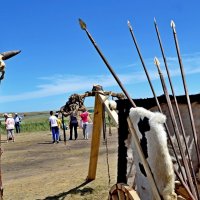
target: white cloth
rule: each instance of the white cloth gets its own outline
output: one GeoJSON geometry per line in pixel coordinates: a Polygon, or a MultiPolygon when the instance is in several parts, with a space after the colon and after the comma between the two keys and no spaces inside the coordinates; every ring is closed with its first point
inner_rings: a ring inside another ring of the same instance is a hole
{"type": "Polygon", "coordinates": [[[50,116],[49,119],[49,121],[51,125],[51,127],[55,127],[58,126],[57,119],[58,118],[54,116],[50,116]]]}
{"type": "Polygon", "coordinates": [[[18,116],[17,115],[14,119],[15,123],[16,123],[20,122],[21,118],[18,116]]]}
{"type": "Polygon", "coordinates": [[[6,128],[7,130],[14,129],[15,126],[15,122],[13,118],[7,118],[6,121],[6,128]]]}

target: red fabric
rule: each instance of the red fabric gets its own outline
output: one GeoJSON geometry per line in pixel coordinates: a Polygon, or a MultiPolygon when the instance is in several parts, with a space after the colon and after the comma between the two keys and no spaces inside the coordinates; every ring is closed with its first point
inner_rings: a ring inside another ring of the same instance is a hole
{"type": "Polygon", "coordinates": [[[80,115],[83,122],[83,123],[88,122],[88,112],[86,112],[88,111],[84,112],[81,114],[80,115]]]}

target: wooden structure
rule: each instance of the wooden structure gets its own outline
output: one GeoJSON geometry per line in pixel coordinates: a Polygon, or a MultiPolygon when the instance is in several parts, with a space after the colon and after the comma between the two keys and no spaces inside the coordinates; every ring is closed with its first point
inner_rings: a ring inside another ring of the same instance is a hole
{"type": "Polygon", "coordinates": [[[96,172],[98,157],[100,141],[101,131],[102,133],[102,123],[103,103],[108,114],[115,124],[116,125],[118,125],[118,116],[115,110],[111,111],[108,104],[108,99],[104,95],[97,93],[95,96],[95,102],[94,113],[93,126],[92,137],[91,148],[90,159],[88,175],[87,180],[94,180],[96,176],[96,172]]]}
{"type": "MultiPolygon", "coordinates": [[[[115,124],[118,125],[118,116],[115,110],[110,110],[106,96],[100,95],[102,94],[97,93],[95,96],[94,118],[93,123],[92,139],[91,144],[90,160],[89,165],[89,169],[88,173],[87,180],[90,181],[94,180],[96,177],[96,173],[98,158],[100,142],[100,137],[102,130],[102,121],[103,103],[109,116],[113,119],[115,124]]],[[[148,178],[151,184],[152,188],[152,190],[157,200],[159,200],[160,196],[158,192],[154,181],[152,176],[148,165],[146,160],[145,159],[141,148],[140,147],[139,140],[137,137],[131,124],[130,123],[128,124],[130,131],[131,129],[131,134],[133,134],[135,139],[136,145],[140,155],[146,171],[148,175],[148,178]]],[[[123,165],[127,162],[120,162],[120,160],[118,160],[118,164],[121,163],[121,165],[118,165],[118,173],[120,169],[120,166],[125,166],[123,165]]],[[[122,177],[122,179],[118,177],[118,182],[126,183],[126,176],[124,181],[122,177]]],[[[119,153],[119,159],[120,157],[120,151],[118,151],[119,153]]],[[[119,141],[124,141],[119,138],[119,141]]],[[[119,149],[120,147],[121,146],[119,142],[119,149]]],[[[124,156],[121,156],[123,160],[124,156]]],[[[125,155],[125,159],[126,159],[126,153],[125,155]]]]}
{"type": "MultiPolygon", "coordinates": [[[[113,120],[114,124],[118,127],[119,136],[118,147],[118,166],[117,183],[110,190],[109,195],[109,199],[115,199],[113,200],[122,199],[126,199],[135,200],[140,199],[137,193],[134,189],[127,185],[127,148],[124,142],[127,138],[129,131],[133,135],[136,147],[147,174],[148,180],[152,189],[154,195],[158,200],[161,199],[159,194],[154,180],[146,160],[143,155],[142,148],[141,150],[140,144],[134,129],[129,119],[127,120],[128,115],[130,107],[130,105],[127,100],[121,100],[117,101],[117,105],[118,115],[115,110],[111,110],[109,106],[109,102],[107,96],[103,95],[100,93],[96,93],[95,98],[94,116],[93,125],[92,136],[90,157],[88,174],[87,179],[89,181],[95,180],[96,176],[96,173],[98,158],[100,142],[100,138],[102,130],[103,125],[102,114],[104,112],[103,107],[104,106],[107,113],[109,117],[113,120]]],[[[191,196],[181,184],[176,184],[176,193],[187,199],[193,199],[189,196],[191,196]]]]}
{"type": "Polygon", "coordinates": [[[108,199],[111,200],[119,200],[117,199],[124,200],[140,200],[140,199],[136,191],[128,185],[126,184],[118,184],[120,183],[113,185],[111,189],[110,188],[109,197],[108,199]]]}

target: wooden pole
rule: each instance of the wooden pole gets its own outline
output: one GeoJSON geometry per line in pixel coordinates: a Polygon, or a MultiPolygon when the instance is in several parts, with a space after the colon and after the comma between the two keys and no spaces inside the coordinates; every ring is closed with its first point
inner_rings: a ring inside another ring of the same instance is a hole
{"type": "Polygon", "coordinates": [[[188,164],[185,157],[184,150],[183,150],[180,138],[180,134],[177,123],[176,121],[174,112],[172,106],[169,96],[167,88],[165,82],[162,72],[160,68],[160,64],[157,58],[154,59],[154,60],[156,67],[157,67],[161,82],[163,89],[167,102],[167,104],[169,111],[172,123],[174,128],[175,134],[179,147],[180,153],[183,163],[183,164],[186,174],[189,184],[189,186],[194,196],[197,197],[196,195],[196,191],[195,191],[191,175],[188,164]]]}
{"type": "MultiPolygon", "coordinates": [[[[171,26],[173,30],[174,39],[177,53],[179,63],[180,67],[181,74],[184,88],[186,97],[187,98],[187,102],[189,114],[192,128],[193,132],[194,141],[197,154],[198,158],[198,161],[200,161],[200,149],[197,136],[194,120],[193,115],[191,104],[190,100],[186,83],[185,74],[183,65],[181,57],[180,50],[178,42],[177,35],[175,28],[175,24],[172,20],[171,22],[171,26]]],[[[200,163],[198,163],[199,165],[200,167],[200,163]]]]}
{"type": "Polygon", "coordinates": [[[90,156],[89,169],[87,179],[89,181],[94,180],[96,177],[96,173],[97,165],[99,150],[100,142],[100,138],[102,130],[102,118],[103,106],[100,99],[99,94],[96,94],[95,97],[94,117],[93,120],[93,128],[92,132],[91,149],[90,156]]]}

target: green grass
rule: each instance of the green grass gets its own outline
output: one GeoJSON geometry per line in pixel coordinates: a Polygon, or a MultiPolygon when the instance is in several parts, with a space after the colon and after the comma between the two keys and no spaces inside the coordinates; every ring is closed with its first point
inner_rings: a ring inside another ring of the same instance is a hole
{"type": "MultiPolygon", "coordinates": [[[[50,130],[49,125],[49,112],[47,111],[43,111],[45,112],[34,112],[22,113],[24,114],[24,118],[22,120],[20,128],[21,128],[21,132],[33,132],[46,131],[50,130]]],[[[1,120],[0,129],[0,133],[2,134],[6,134],[5,125],[4,120],[1,120]]],[[[68,118],[65,118],[65,124],[68,124],[68,118]]],[[[21,114],[20,112],[19,115],[21,114]]]]}
{"type": "MultiPolygon", "coordinates": [[[[49,111],[45,111],[41,112],[32,112],[22,113],[24,114],[24,118],[22,119],[21,126],[21,132],[33,132],[48,131],[50,130],[49,125],[49,120],[48,122],[49,116],[49,111]]],[[[2,118],[0,121],[0,133],[5,134],[6,134],[4,119],[2,118]]],[[[106,124],[108,127],[109,122],[107,112],[105,115],[106,120],[106,124]]],[[[69,119],[67,116],[64,120],[66,125],[70,124],[69,123],[69,119]]],[[[94,110],[90,109],[91,115],[90,116],[92,120],[93,118],[93,112],[91,112],[92,111],[94,110]]],[[[111,120],[111,126],[113,126],[114,125],[111,120]]],[[[1,114],[0,114],[1,117],[3,115],[1,114]]],[[[21,113],[18,114],[21,115],[21,113]]]]}

